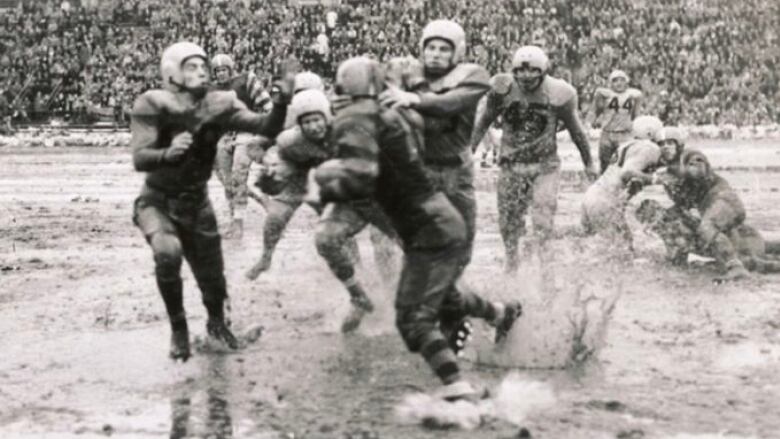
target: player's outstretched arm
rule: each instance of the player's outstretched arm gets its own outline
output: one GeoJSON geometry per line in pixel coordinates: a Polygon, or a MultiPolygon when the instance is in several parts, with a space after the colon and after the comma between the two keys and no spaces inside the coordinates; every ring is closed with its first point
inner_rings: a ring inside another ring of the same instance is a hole
{"type": "Polygon", "coordinates": [[[475,122],[470,141],[472,152],[476,151],[479,145],[489,128],[496,119],[500,113],[500,98],[492,91],[487,93],[484,99],[480,100],[475,117],[475,122]]]}
{"type": "Polygon", "coordinates": [[[638,114],[643,114],[639,111],[642,106],[644,102],[644,94],[640,91],[636,90],[633,98],[634,100],[634,104],[631,109],[631,118],[632,120],[636,118],[638,114]]]}
{"type": "Polygon", "coordinates": [[[419,103],[415,103],[411,107],[428,116],[443,117],[451,116],[474,107],[482,96],[490,89],[485,80],[485,83],[464,83],[453,89],[441,94],[426,92],[419,93],[419,103]]]}
{"type": "Polygon", "coordinates": [[[233,104],[233,108],[226,121],[226,125],[229,130],[243,131],[261,135],[271,138],[275,137],[282,131],[287,111],[287,104],[274,103],[273,107],[270,113],[266,115],[259,114],[250,110],[241,102],[236,98],[233,104]]]}
{"type": "Polygon", "coordinates": [[[596,127],[594,125],[598,119],[604,111],[605,105],[605,99],[603,94],[599,88],[594,94],[591,105],[585,119],[586,124],[592,127],[596,127]]]}
{"type": "Polygon", "coordinates": [[[579,151],[583,164],[587,173],[592,177],[599,175],[593,166],[590,145],[586,133],[577,114],[577,97],[575,93],[562,107],[560,116],[564,124],[568,131],[573,142],[579,151]]]}

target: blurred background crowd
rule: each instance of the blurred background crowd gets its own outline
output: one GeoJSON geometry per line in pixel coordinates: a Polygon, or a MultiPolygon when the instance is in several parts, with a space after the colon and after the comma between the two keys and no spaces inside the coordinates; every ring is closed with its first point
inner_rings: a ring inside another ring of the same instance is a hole
{"type": "Polygon", "coordinates": [[[330,78],[339,62],[351,56],[369,54],[383,60],[397,55],[418,54],[419,33],[426,22],[438,18],[453,18],[468,31],[468,59],[487,67],[492,74],[507,70],[512,51],[522,44],[538,44],[548,51],[555,64],[553,74],[570,80],[579,90],[581,110],[586,112],[595,88],[604,84],[611,69],[623,68],[646,96],[644,113],[660,114],[667,122],[691,125],[713,124],[756,125],[780,122],[778,74],[780,59],[780,0],[348,0],[327,2],[256,0],[0,0],[0,114],[19,122],[44,122],[56,118],[75,124],[109,119],[124,122],[135,95],[158,85],[158,63],[161,50],[173,41],[190,40],[203,45],[210,54],[225,52],[233,55],[240,70],[251,69],[267,81],[277,72],[281,60],[296,58],[303,67],[330,78]]]}

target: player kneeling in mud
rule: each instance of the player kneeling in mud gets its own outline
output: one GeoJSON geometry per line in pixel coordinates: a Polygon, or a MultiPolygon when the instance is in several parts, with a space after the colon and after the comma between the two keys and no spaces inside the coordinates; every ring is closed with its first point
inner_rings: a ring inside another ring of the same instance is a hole
{"type": "Polygon", "coordinates": [[[286,113],[286,93],[279,93],[270,115],[263,116],[248,110],[232,91],[212,91],[208,89],[209,71],[206,53],[200,46],[187,42],[180,42],[169,47],[162,53],[161,68],[163,89],[147,91],[136,99],[131,116],[131,141],[135,170],[147,173],[140,195],[134,202],[134,222],[143,233],[153,252],[157,285],[164,301],[172,329],[170,357],[186,361],[191,355],[187,322],[183,304],[181,271],[182,257],[188,261],[202,294],[202,299],[208,313],[207,332],[209,336],[234,350],[239,345],[225,322],[224,305],[227,295],[220,236],[214,212],[207,191],[207,184],[213,168],[218,140],[229,130],[244,131],[274,137],[281,131],[286,113]]]}
{"type": "Polygon", "coordinates": [[[633,135],[634,139],[620,146],[613,162],[585,193],[582,212],[582,226],[586,234],[601,233],[615,238],[623,242],[626,248],[633,252],[633,237],[625,217],[625,210],[629,200],[645,186],[652,183],[653,174],[661,159],[661,150],[655,142],[663,127],[662,121],[654,116],[640,116],[633,121],[633,135]]]}
{"type": "Polygon", "coordinates": [[[656,180],[661,182],[674,203],[675,216],[688,219],[688,225],[695,230],[697,242],[696,248],[708,255],[712,255],[724,268],[725,272],[714,280],[719,281],[736,280],[749,277],[744,261],[739,256],[735,243],[734,237],[740,233],[739,229],[744,224],[746,213],[743,203],[735,191],[726,180],[712,170],[710,163],[704,154],[696,150],[683,150],[675,145],[680,150],[679,161],[675,161],[668,167],[666,172],[659,175],[656,180]],[[699,215],[698,225],[689,219],[691,209],[699,215]]]}
{"type": "Polygon", "coordinates": [[[332,134],[337,158],[324,163],[315,171],[314,178],[319,187],[319,196],[322,202],[346,202],[368,198],[375,199],[390,219],[403,244],[404,262],[396,298],[396,323],[401,335],[410,351],[420,353],[444,385],[436,394],[445,399],[471,398],[476,395],[474,388],[462,378],[455,353],[440,330],[442,306],[448,300],[468,306],[480,306],[490,308],[490,322],[497,327],[497,339],[503,339],[520,313],[518,304],[490,303],[476,296],[465,298],[449,296],[460,295],[455,286],[468,245],[465,221],[442,192],[434,190],[408,128],[397,111],[380,106],[377,97],[385,87],[384,72],[378,63],[366,58],[353,58],[341,64],[336,74],[336,89],[339,94],[349,96],[350,103],[336,112],[332,134]]]}
{"type": "MultiPolygon", "coordinates": [[[[656,200],[647,199],[642,202],[636,212],[637,219],[662,239],[666,247],[668,260],[674,265],[685,266],[690,253],[706,257],[715,257],[711,250],[699,240],[696,232],[702,223],[699,218],[676,207],[665,208],[656,200]]],[[[728,237],[737,253],[739,259],[748,270],[763,273],[780,273],[780,243],[774,242],[766,242],[760,232],[750,225],[744,223],[731,230],[728,237]]]]}

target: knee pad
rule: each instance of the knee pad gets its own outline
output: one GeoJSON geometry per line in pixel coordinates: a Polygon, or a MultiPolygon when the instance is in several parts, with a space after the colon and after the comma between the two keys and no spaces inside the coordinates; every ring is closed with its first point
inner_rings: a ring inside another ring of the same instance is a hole
{"type": "Polygon", "coordinates": [[[396,321],[396,326],[403,340],[410,352],[418,352],[422,347],[423,338],[432,331],[436,330],[439,314],[436,309],[423,305],[415,305],[417,306],[405,307],[397,310],[396,321]]]}
{"type": "Polygon", "coordinates": [[[347,244],[347,237],[336,228],[326,223],[321,223],[317,229],[315,236],[315,240],[316,246],[320,255],[325,256],[334,252],[338,251],[347,244]]]}
{"type": "Polygon", "coordinates": [[[182,249],[180,241],[175,235],[166,233],[155,233],[150,240],[150,244],[152,248],[156,267],[156,271],[158,275],[167,278],[178,276],[182,261],[182,249]]]}

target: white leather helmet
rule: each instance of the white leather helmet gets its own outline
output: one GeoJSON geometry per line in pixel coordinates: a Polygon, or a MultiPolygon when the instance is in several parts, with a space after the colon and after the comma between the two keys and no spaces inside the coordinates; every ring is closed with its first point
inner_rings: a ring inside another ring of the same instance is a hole
{"type": "Polygon", "coordinates": [[[190,42],[178,42],[165,49],[162,55],[160,69],[164,88],[174,91],[180,91],[183,87],[182,65],[188,59],[194,57],[200,57],[205,61],[209,61],[205,52],[200,46],[190,42]]]}
{"type": "Polygon", "coordinates": [[[304,90],[294,95],[289,106],[289,110],[293,118],[297,123],[302,116],[313,113],[321,113],[329,123],[332,118],[331,105],[329,100],[322,90],[310,89],[304,90]]]}
{"type": "Polygon", "coordinates": [[[541,69],[542,73],[546,73],[550,66],[549,58],[548,57],[544,50],[537,46],[524,46],[517,49],[513,55],[512,64],[512,69],[520,68],[524,65],[534,68],[541,69]]]}
{"type": "Polygon", "coordinates": [[[645,139],[655,141],[657,141],[663,129],[663,123],[659,118],[654,116],[645,115],[635,118],[632,124],[632,132],[634,137],[638,139],[645,139]]]}
{"type": "Polygon", "coordinates": [[[464,29],[460,25],[453,21],[449,20],[434,20],[427,24],[422,31],[422,36],[420,42],[420,54],[424,51],[425,46],[430,39],[441,39],[449,42],[453,47],[454,52],[452,62],[453,66],[463,61],[466,53],[466,37],[464,29]]]}

